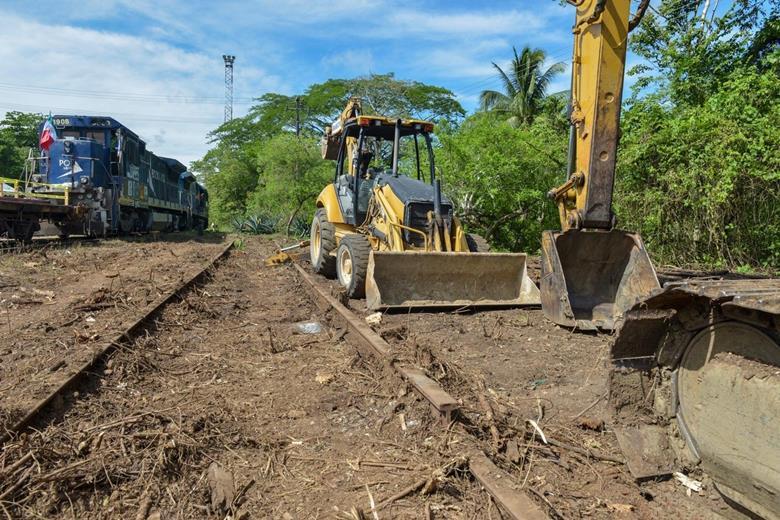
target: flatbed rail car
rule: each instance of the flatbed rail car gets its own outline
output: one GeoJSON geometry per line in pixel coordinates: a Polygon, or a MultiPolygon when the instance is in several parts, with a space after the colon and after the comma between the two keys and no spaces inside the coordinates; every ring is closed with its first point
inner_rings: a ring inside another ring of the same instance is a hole
{"type": "Polygon", "coordinates": [[[81,207],[70,205],[70,190],[66,187],[61,194],[51,193],[34,193],[31,188],[42,188],[46,185],[27,182],[19,179],[5,178],[0,177],[0,237],[5,237],[24,242],[30,242],[34,233],[40,229],[39,221],[43,219],[65,222],[80,218],[81,207]]]}
{"type": "Polygon", "coordinates": [[[57,225],[62,235],[77,234],[100,236],[156,230],[168,231],[194,229],[203,230],[208,224],[208,192],[178,160],[158,156],[148,150],[144,141],[135,133],[112,117],[57,115],[52,119],[59,136],[37,161],[36,173],[32,176],[31,197],[68,194],[69,204],[79,208],[79,219],[40,216],[57,225]]]}

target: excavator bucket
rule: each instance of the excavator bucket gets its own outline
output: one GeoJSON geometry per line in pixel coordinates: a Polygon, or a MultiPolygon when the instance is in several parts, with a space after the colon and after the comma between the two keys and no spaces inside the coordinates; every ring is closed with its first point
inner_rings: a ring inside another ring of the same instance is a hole
{"type": "Polygon", "coordinates": [[[413,252],[381,252],[373,251],[369,260],[366,282],[366,305],[370,310],[399,308],[503,306],[540,305],[540,291],[527,275],[527,259],[525,254],[497,253],[413,252]]]}
{"type": "Polygon", "coordinates": [[[587,330],[613,330],[616,318],[660,286],[655,270],[639,235],[617,230],[607,231],[590,231],[570,230],[565,232],[544,231],[542,238],[542,275],[540,285],[543,311],[550,320],[560,325],[587,330]]]}

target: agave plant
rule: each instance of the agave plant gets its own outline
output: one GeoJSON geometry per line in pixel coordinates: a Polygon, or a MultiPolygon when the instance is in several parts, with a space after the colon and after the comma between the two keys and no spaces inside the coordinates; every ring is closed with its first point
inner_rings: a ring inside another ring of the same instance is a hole
{"type": "Polygon", "coordinates": [[[253,215],[242,219],[242,218],[235,217],[232,222],[234,228],[237,232],[249,234],[271,234],[275,232],[279,223],[280,219],[278,216],[258,214],[260,215],[253,215]]]}
{"type": "Polygon", "coordinates": [[[234,216],[231,220],[231,224],[235,232],[240,233],[243,231],[244,223],[244,219],[236,216],[234,216]]]}
{"type": "Polygon", "coordinates": [[[310,229],[310,225],[308,221],[304,218],[299,216],[293,219],[289,227],[289,234],[292,236],[302,238],[308,236],[310,229]]]}

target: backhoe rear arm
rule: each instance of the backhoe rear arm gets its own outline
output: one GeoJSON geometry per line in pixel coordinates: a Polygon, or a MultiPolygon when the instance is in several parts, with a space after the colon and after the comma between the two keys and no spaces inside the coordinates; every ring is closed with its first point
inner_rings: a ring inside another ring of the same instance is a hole
{"type": "Polygon", "coordinates": [[[629,25],[630,0],[567,0],[578,9],[574,29],[574,44],[572,66],[572,106],[571,121],[575,131],[573,169],[566,183],[550,191],[549,195],[558,205],[562,229],[612,229],[614,225],[612,203],[623,81],[629,25]]]}

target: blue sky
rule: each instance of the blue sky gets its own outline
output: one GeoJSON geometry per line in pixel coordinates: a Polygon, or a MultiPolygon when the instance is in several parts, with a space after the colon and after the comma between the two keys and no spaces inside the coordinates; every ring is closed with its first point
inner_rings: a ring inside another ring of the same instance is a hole
{"type": "MultiPolygon", "coordinates": [[[[480,90],[500,87],[489,63],[507,63],[513,46],[531,45],[546,50],[551,61],[569,61],[573,7],[560,5],[557,0],[473,1],[341,0],[318,1],[271,0],[209,2],[193,0],[56,0],[1,0],[0,15],[4,26],[0,36],[0,111],[15,110],[112,115],[143,136],[153,151],[187,162],[199,158],[208,148],[205,137],[223,118],[223,53],[236,54],[234,114],[244,115],[253,98],[269,91],[293,94],[329,78],[392,72],[398,77],[440,85],[452,90],[467,109],[473,109],[480,90]]],[[[551,87],[551,91],[566,89],[569,81],[567,71],[551,87]]]]}

